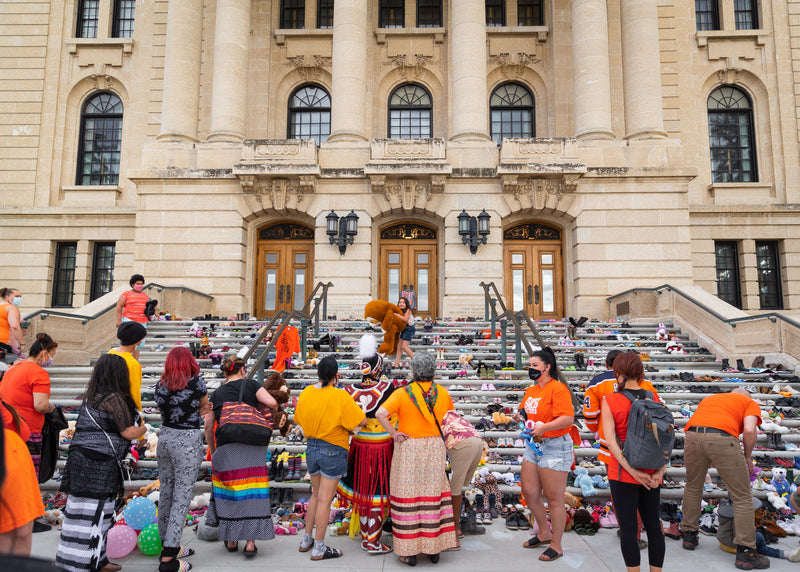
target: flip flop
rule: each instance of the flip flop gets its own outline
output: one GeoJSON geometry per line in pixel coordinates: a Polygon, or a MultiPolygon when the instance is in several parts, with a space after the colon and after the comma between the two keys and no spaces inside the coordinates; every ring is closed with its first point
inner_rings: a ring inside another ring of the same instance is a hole
{"type": "Polygon", "coordinates": [[[550,539],[544,541],[539,539],[537,535],[533,536],[523,543],[523,548],[534,548],[546,543],[550,543],[550,539]]]}
{"type": "Polygon", "coordinates": [[[381,543],[380,548],[374,549],[376,548],[369,548],[364,550],[369,554],[377,555],[380,554],[385,554],[393,552],[393,548],[381,543]]]}
{"type": "Polygon", "coordinates": [[[539,556],[539,560],[547,562],[553,561],[563,556],[563,553],[559,553],[554,549],[549,547],[539,556]]]}
{"type": "Polygon", "coordinates": [[[330,546],[326,546],[325,552],[321,555],[317,556],[311,556],[311,560],[316,561],[328,559],[332,559],[340,557],[343,555],[342,551],[334,548],[330,546]]]}

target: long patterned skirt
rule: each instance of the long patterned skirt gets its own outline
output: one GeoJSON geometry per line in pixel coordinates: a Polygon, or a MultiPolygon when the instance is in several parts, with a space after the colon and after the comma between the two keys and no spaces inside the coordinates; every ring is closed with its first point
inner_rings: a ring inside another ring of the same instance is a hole
{"type": "Polygon", "coordinates": [[[213,476],[212,483],[216,517],[219,524],[219,539],[227,541],[256,540],[270,540],[274,538],[274,525],[270,515],[269,479],[266,463],[267,447],[238,444],[226,444],[216,449],[212,457],[213,476]]]}
{"type": "Polygon", "coordinates": [[[420,554],[437,554],[457,545],[449,484],[445,471],[446,450],[441,437],[410,438],[395,446],[390,477],[391,505],[390,512],[393,526],[394,552],[400,556],[410,556],[420,554]]]}
{"type": "Polygon", "coordinates": [[[64,516],[56,558],[56,566],[70,572],[95,572],[107,565],[106,548],[107,533],[111,525],[115,503],[113,499],[96,499],[77,497],[69,494],[64,512],[64,516]]]}
{"type": "Polygon", "coordinates": [[[373,508],[386,509],[389,504],[389,479],[392,459],[393,443],[391,437],[368,434],[363,436],[360,433],[352,438],[349,451],[347,475],[340,480],[337,490],[339,496],[352,502],[359,515],[367,515],[373,508]]]}

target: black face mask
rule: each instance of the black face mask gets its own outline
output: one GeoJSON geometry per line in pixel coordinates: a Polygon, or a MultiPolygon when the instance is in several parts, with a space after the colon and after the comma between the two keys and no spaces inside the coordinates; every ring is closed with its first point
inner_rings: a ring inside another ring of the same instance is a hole
{"type": "Polygon", "coordinates": [[[538,380],[542,373],[543,372],[532,367],[528,369],[529,378],[534,381],[538,380]]]}

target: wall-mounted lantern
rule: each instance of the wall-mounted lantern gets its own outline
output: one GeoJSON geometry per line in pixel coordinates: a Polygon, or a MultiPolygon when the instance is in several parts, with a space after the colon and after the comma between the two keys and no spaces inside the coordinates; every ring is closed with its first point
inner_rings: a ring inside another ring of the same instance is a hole
{"type": "Polygon", "coordinates": [[[477,217],[469,215],[464,209],[458,216],[459,235],[461,236],[463,244],[469,244],[471,254],[476,254],[479,244],[487,244],[487,237],[490,233],[490,215],[483,209],[477,217]]]}
{"type": "Polygon", "coordinates": [[[326,216],[327,232],[331,246],[335,244],[339,247],[340,254],[344,256],[348,244],[353,244],[354,238],[357,234],[357,227],[359,218],[353,210],[345,216],[339,217],[333,210],[326,216]]]}

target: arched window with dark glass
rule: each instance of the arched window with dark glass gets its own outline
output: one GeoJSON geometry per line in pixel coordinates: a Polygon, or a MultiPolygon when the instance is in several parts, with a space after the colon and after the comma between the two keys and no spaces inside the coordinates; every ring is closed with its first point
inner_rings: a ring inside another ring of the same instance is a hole
{"type": "Polygon", "coordinates": [[[714,90],[709,96],[707,105],[712,177],[713,183],[748,182],[757,182],[755,143],[753,133],[753,112],[751,100],[743,90],[726,84],[714,90]]]}
{"type": "Polygon", "coordinates": [[[388,134],[389,138],[406,139],[432,138],[432,99],[428,90],[417,84],[405,84],[396,88],[391,94],[389,100],[389,117],[388,134]]]}
{"type": "Polygon", "coordinates": [[[490,99],[491,131],[492,138],[499,146],[504,138],[530,138],[535,136],[535,101],[533,95],[524,85],[517,83],[507,83],[499,86],[493,91],[490,99]]]}
{"type": "Polygon", "coordinates": [[[314,139],[318,145],[327,140],[330,133],[331,113],[331,100],[327,91],[321,87],[314,85],[306,85],[299,88],[291,95],[289,102],[289,116],[287,134],[288,139],[314,139]]]}
{"type": "Polygon", "coordinates": [[[121,150],[121,141],[123,106],[119,97],[112,92],[100,92],[88,98],[82,109],[81,120],[78,173],[76,185],[118,185],[121,150]]]}

